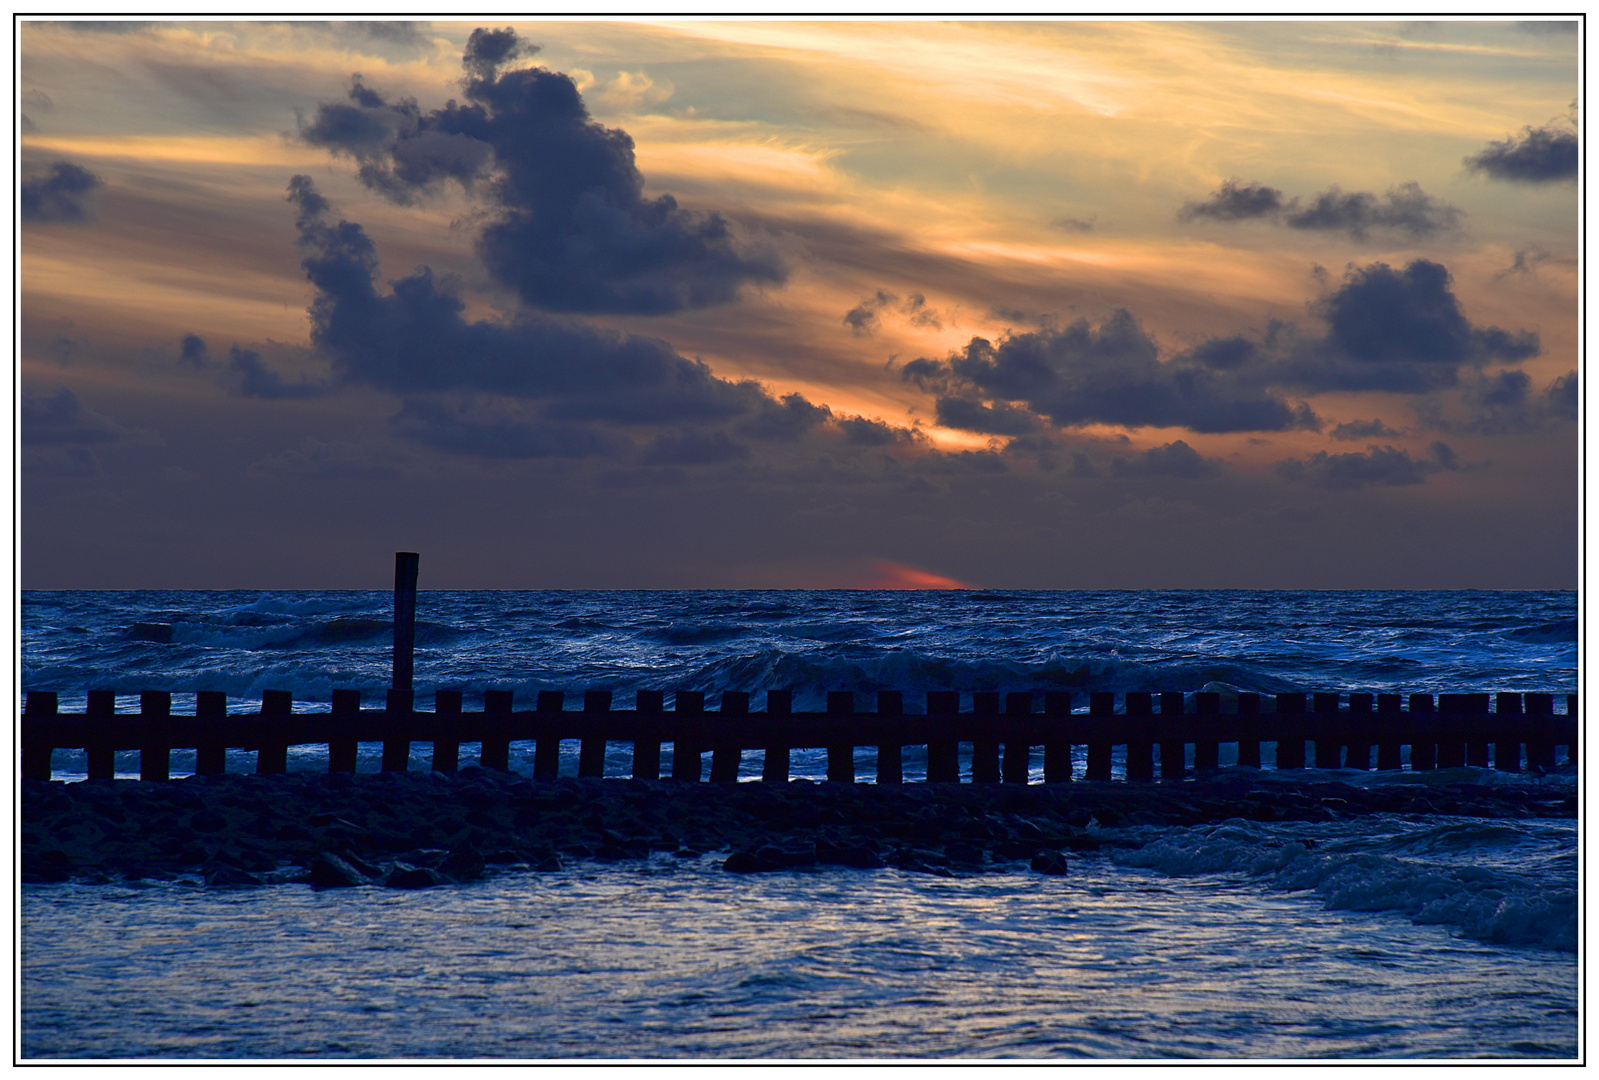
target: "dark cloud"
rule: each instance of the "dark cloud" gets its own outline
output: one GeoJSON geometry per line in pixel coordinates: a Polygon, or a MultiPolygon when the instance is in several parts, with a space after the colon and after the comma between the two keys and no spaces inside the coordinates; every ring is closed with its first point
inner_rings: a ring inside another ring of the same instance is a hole
{"type": "Polygon", "coordinates": [[[978,336],[944,362],[921,359],[903,365],[901,378],[941,394],[939,416],[986,425],[971,430],[987,431],[998,419],[993,409],[950,404],[944,399],[981,398],[1021,405],[1062,428],[1100,422],[1131,427],[1182,427],[1201,432],[1282,430],[1316,425],[1314,416],[1305,405],[1294,407],[1261,386],[1255,377],[1217,370],[1186,356],[1162,364],[1155,343],[1127,310],[1120,309],[1097,328],[1082,318],[1067,327],[1010,335],[996,345],[978,336]]]}
{"type": "Polygon", "coordinates": [[[21,95],[21,104],[39,111],[53,111],[55,102],[47,94],[36,88],[30,88],[21,95]]]}
{"type": "Polygon", "coordinates": [[[1517,28],[1525,32],[1537,34],[1575,34],[1580,24],[1574,20],[1525,20],[1516,22],[1517,28]]]}
{"type": "MultiPolygon", "coordinates": [[[[265,364],[258,352],[235,345],[230,348],[227,369],[236,391],[241,396],[276,400],[303,399],[321,396],[331,389],[330,385],[311,382],[303,379],[291,382],[265,364]]],[[[186,337],[185,347],[190,343],[186,337]]]]}
{"type": "Polygon", "coordinates": [[[1221,470],[1221,463],[1212,459],[1206,459],[1181,439],[1171,443],[1150,449],[1134,457],[1112,459],[1112,472],[1117,476],[1143,478],[1166,478],[1184,480],[1203,479],[1217,475],[1221,470]]]}
{"type": "Polygon", "coordinates": [[[1489,143],[1483,150],[1464,159],[1464,165],[1472,171],[1484,173],[1493,179],[1525,183],[1551,183],[1576,179],[1578,172],[1578,135],[1574,127],[1550,125],[1540,128],[1526,127],[1520,135],[1489,143]]]}
{"type": "Polygon", "coordinates": [[[860,417],[849,417],[837,421],[837,426],[843,433],[847,442],[854,445],[870,447],[881,447],[895,445],[911,445],[920,441],[920,436],[915,430],[891,426],[883,421],[860,417]]]}
{"type": "Polygon", "coordinates": [[[939,397],[936,403],[936,420],[940,426],[985,434],[1016,436],[1030,434],[1040,429],[1039,420],[1029,411],[1000,402],[990,406],[974,399],[957,397],[939,397]]]}
{"type": "Polygon", "coordinates": [[[1342,286],[1317,304],[1316,311],[1329,325],[1328,343],[1345,364],[1331,366],[1318,373],[1318,384],[1325,389],[1377,389],[1417,392],[1453,383],[1459,365],[1518,362],[1537,355],[1541,348],[1537,334],[1524,331],[1511,333],[1497,327],[1477,328],[1468,321],[1451,289],[1450,273],[1442,265],[1421,259],[1398,271],[1382,262],[1347,269],[1342,286]]]}
{"type": "Polygon", "coordinates": [[[1051,226],[1058,229],[1069,232],[1085,233],[1095,230],[1096,217],[1085,219],[1069,216],[1064,216],[1051,221],[1051,226]]]}
{"type": "Polygon", "coordinates": [[[1463,212],[1424,193],[1416,182],[1408,182],[1392,188],[1381,198],[1366,192],[1344,193],[1336,185],[1313,198],[1309,206],[1302,210],[1291,208],[1284,218],[1285,224],[1294,229],[1320,231],[1347,231],[1353,239],[1364,239],[1371,229],[1382,228],[1403,232],[1415,238],[1425,238],[1439,232],[1455,230],[1463,212]]]}
{"type": "Polygon", "coordinates": [[[735,301],[743,287],[783,283],[787,273],[772,250],[736,243],[730,224],[719,214],[683,210],[669,194],[647,200],[629,135],[591,121],[575,83],[566,75],[538,67],[501,70],[505,64],[531,51],[511,30],[491,31],[475,30],[464,54],[466,102],[425,113],[411,98],[392,103],[357,79],[346,103],[324,103],[299,131],[304,140],[356,159],[362,183],[392,200],[404,204],[452,180],[487,197],[497,211],[479,233],[477,251],[492,274],[535,307],[554,312],[660,314],[735,301]]]}
{"type": "Polygon", "coordinates": [[[1364,239],[1372,228],[1401,231],[1417,239],[1457,229],[1464,212],[1425,193],[1417,183],[1409,182],[1392,187],[1382,196],[1366,192],[1345,193],[1336,185],[1313,197],[1307,207],[1296,197],[1285,201],[1282,191],[1257,183],[1245,184],[1235,178],[1227,181],[1205,201],[1185,203],[1176,216],[1186,223],[1202,217],[1222,221],[1270,219],[1295,229],[1314,231],[1346,231],[1355,239],[1364,239]]]}
{"type": "Polygon", "coordinates": [[[389,421],[390,431],[399,437],[456,455],[494,459],[557,458],[578,458],[615,455],[631,444],[586,426],[538,418],[509,418],[471,408],[452,408],[433,400],[408,399],[389,421]]]}
{"type": "Polygon", "coordinates": [[[925,296],[919,292],[914,292],[902,300],[897,294],[879,288],[874,295],[865,298],[845,315],[842,321],[857,336],[870,336],[880,324],[879,313],[886,309],[895,309],[907,319],[912,325],[925,328],[942,329],[943,324],[941,318],[935,310],[928,306],[925,296]]]}
{"type": "Polygon", "coordinates": [[[1412,458],[1408,451],[1390,446],[1370,446],[1367,453],[1330,454],[1320,450],[1306,459],[1290,459],[1277,462],[1274,468],[1278,475],[1290,481],[1333,490],[1351,490],[1375,486],[1407,486],[1425,483],[1429,476],[1442,471],[1454,471],[1459,467],[1453,450],[1444,443],[1436,442],[1430,447],[1431,458],[1412,458]]]}
{"type": "Polygon", "coordinates": [[[1460,385],[1457,402],[1447,402],[1436,395],[1413,402],[1414,411],[1427,427],[1446,432],[1492,435],[1531,431],[1552,423],[1575,422],[1578,410],[1578,384],[1576,371],[1555,379],[1540,393],[1534,393],[1531,378],[1521,371],[1503,371],[1493,374],[1482,373],[1460,385]]]}
{"type": "Polygon", "coordinates": [[[721,432],[704,433],[690,430],[659,437],[645,452],[643,461],[651,465],[693,465],[714,464],[745,459],[749,456],[750,448],[733,440],[721,432]]]}
{"type": "Polygon", "coordinates": [[[1244,183],[1234,177],[1224,182],[1219,189],[1203,202],[1190,201],[1177,211],[1178,220],[1186,222],[1201,217],[1230,221],[1277,216],[1285,207],[1281,191],[1258,183],[1244,183]]]}
{"type": "Polygon", "coordinates": [[[1339,424],[1331,431],[1331,437],[1340,441],[1358,441],[1371,438],[1396,437],[1401,433],[1389,427],[1383,421],[1375,418],[1369,421],[1353,421],[1339,424]]]}
{"type": "Polygon", "coordinates": [[[1504,278],[1512,275],[1525,278],[1536,276],[1538,267],[1550,261],[1554,257],[1549,253],[1537,247],[1532,247],[1516,251],[1512,265],[1495,274],[1496,278],[1504,278]]]}
{"type": "Polygon", "coordinates": [[[35,134],[40,130],[37,124],[25,113],[19,113],[19,126],[23,134],[35,134]]]}
{"type": "Polygon", "coordinates": [[[189,333],[181,340],[178,361],[179,365],[198,370],[206,369],[212,363],[207,343],[197,335],[189,333]]]}
{"type": "Polygon", "coordinates": [[[19,405],[19,440],[22,446],[77,445],[98,445],[117,441],[129,435],[127,430],[83,406],[74,392],[62,387],[50,395],[23,388],[19,405]]]}
{"type": "Polygon", "coordinates": [[[103,184],[95,174],[70,162],[58,161],[52,165],[48,174],[24,180],[19,187],[19,205],[21,218],[24,222],[63,223],[84,222],[88,217],[86,202],[89,195],[103,184]]]}
{"type": "Polygon", "coordinates": [[[825,405],[814,405],[797,393],[790,393],[777,402],[767,398],[761,401],[754,415],[741,423],[738,430],[747,437],[770,441],[793,441],[832,421],[832,411],[825,405]]]}

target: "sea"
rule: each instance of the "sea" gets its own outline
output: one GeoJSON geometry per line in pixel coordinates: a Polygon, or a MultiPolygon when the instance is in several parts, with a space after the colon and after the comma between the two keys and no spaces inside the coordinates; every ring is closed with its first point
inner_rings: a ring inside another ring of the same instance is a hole
{"type": "MultiPolygon", "coordinates": [[[[206,888],[198,876],[21,885],[19,1054],[26,1059],[129,1060],[1117,1060],[1569,1059],[1581,1057],[1579,818],[1377,815],[1322,822],[1221,821],[1198,826],[1090,825],[1113,844],[1073,857],[1064,877],[1016,871],[944,879],[901,869],[806,868],[747,876],[722,870],[726,852],[498,873],[472,884],[412,891],[373,888],[320,891],[289,881],[246,890],[206,888]]],[[[434,689],[460,689],[471,711],[487,689],[510,690],[523,709],[542,691],[610,690],[621,709],[641,690],[703,692],[712,709],[724,691],[792,690],[795,711],[823,710],[827,691],[850,690],[869,709],[878,690],[902,690],[907,713],[920,711],[927,691],[1070,691],[1080,712],[1090,691],[1553,692],[1559,712],[1578,687],[1578,596],[1573,592],[422,591],[418,604],[415,679],[421,709],[434,689]]],[[[141,690],[172,691],[174,712],[190,712],[196,690],[224,690],[234,711],[256,711],[264,690],[290,690],[300,710],[328,709],[334,688],[358,689],[376,707],[390,681],[393,595],[382,592],[23,592],[20,689],[57,691],[63,712],[83,709],[89,689],[113,689],[130,712],[141,690]]],[[[1414,772],[1295,771],[1296,778],[1364,785],[1491,784],[1535,803],[1579,794],[1575,766],[1521,775],[1469,768],[1414,772]]],[[[825,752],[794,752],[794,778],[825,780],[825,752]]],[[[82,781],[83,755],[57,750],[54,778],[82,781]]],[[[290,770],[327,768],[321,749],[291,749],[290,770]]],[[[532,746],[513,743],[511,768],[532,775],[532,746]]],[[[627,775],[626,746],[614,743],[607,774],[627,775]]],[[[377,771],[381,748],[363,743],[359,770],[377,771]]],[[[136,754],[118,755],[118,775],[137,777],[136,754]]],[[[192,753],[173,752],[174,776],[194,768],[192,753]]],[[[761,762],[748,754],[740,779],[757,783],[761,762]]],[[[563,747],[561,772],[577,773],[574,743],[563,747]]],[[[908,748],[905,780],[926,775],[908,748]]],[[[864,747],[856,776],[874,775],[864,747]]]]}

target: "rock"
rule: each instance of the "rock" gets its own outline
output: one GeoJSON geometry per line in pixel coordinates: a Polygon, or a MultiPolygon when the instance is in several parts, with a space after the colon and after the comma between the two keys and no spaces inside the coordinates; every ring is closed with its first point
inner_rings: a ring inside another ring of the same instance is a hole
{"type": "Polygon", "coordinates": [[[445,882],[443,876],[431,868],[413,866],[404,862],[396,862],[384,882],[386,887],[398,889],[418,889],[431,887],[445,882]]]}
{"type": "Polygon", "coordinates": [[[219,858],[213,858],[202,867],[202,875],[206,885],[213,888],[234,888],[259,886],[263,883],[260,878],[219,858]]]}
{"type": "Polygon", "coordinates": [[[1067,859],[1064,853],[1059,851],[1041,851],[1031,859],[1031,869],[1041,874],[1062,876],[1068,873],[1067,859]]]}
{"type": "Polygon", "coordinates": [[[437,865],[439,872],[459,882],[475,880],[483,876],[485,869],[485,858],[472,847],[453,849],[444,860],[437,865]]]}
{"type": "Polygon", "coordinates": [[[369,876],[358,869],[347,860],[336,854],[323,851],[313,860],[309,873],[309,883],[316,889],[348,887],[370,884],[369,876]]]}
{"type": "Polygon", "coordinates": [[[213,810],[203,810],[193,816],[190,823],[192,829],[198,832],[204,832],[208,833],[221,831],[227,827],[228,821],[223,815],[213,810]]]}

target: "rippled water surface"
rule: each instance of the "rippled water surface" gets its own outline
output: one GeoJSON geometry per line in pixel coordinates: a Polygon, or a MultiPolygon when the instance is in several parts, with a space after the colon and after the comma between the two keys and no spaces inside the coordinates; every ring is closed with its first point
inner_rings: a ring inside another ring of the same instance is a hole
{"type": "Polygon", "coordinates": [[[745,877],[723,873],[715,856],[687,862],[657,855],[647,864],[510,875],[459,889],[314,891],[298,885],[228,893],[172,882],[137,889],[72,884],[31,888],[24,896],[24,1052],[26,1056],[215,1057],[811,1058],[816,1057],[1549,1057],[1575,1054],[1575,964],[1571,955],[1493,947],[1380,913],[1329,912],[1303,893],[1274,893],[1227,874],[1175,877],[1106,860],[1080,860],[1066,879],[1020,874],[949,880],[890,871],[812,871],[745,877]]]}

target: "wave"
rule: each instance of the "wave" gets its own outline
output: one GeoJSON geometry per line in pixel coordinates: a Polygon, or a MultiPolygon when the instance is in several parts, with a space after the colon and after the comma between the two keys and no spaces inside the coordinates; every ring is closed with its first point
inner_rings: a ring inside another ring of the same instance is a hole
{"type": "Polygon", "coordinates": [[[1453,822],[1416,828],[1391,819],[1363,823],[1362,829],[1381,838],[1330,842],[1289,838],[1265,825],[1239,820],[1167,833],[1133,850],[1114,853],[1114,862],[1176,876],[1235,874],[1260,880],[1275,890],[1313,892],[1326,909],[1402,913],[1416,923],[1451,926],[1468,938],[1492,944],[1575,952],[1577,940],[1577,894],[1562,860],[1551,860],[1547,872],[1523,872],[1482,864],[1484,853],[1507,844],[1520,847],[1538,844],[1537,838],[1512,826],[1453,822]],[[1471,855],[1475,862],[1444,858],[1439,855],[1471,855]]]}
{"type": "Polygon", "coordinates": [[[1530,643],[1563,644],[1574,644],[1578,641],[1579,631],[1578,621],[1575,617],[1510,630],[1506,636],[1515,640],[1530,643]]]}

